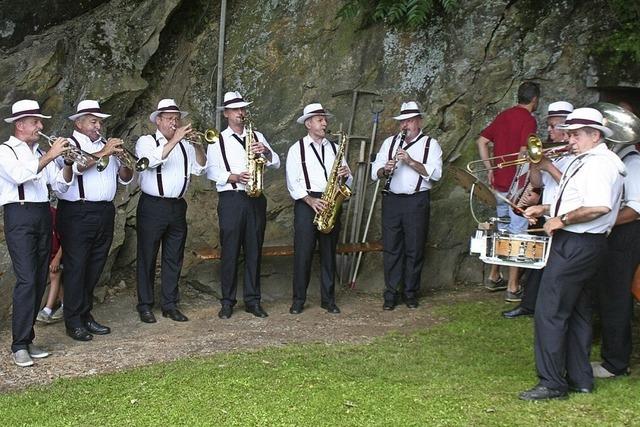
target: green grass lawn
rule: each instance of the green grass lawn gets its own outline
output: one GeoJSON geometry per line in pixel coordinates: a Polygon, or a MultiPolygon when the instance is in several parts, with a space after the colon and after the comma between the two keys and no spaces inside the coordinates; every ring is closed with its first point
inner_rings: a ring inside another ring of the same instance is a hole
{"type": "Polygon", "coordinates": [[[589,395],[571,395],[569,400],[548,402],[524,402],[517,399],[517,393],[536,384],[533,360],[531,319],[503,320],[498,314],[505,306],[499,300],[439,306],[435,314],[448,320],[430,329],[409,335],[392,334],[365,345],[295,345],[258,351],[191,359],[83,379],[59,380],[49,386],[0,396],[0,419],[3,425],[277,425],[394,425],[505,425],[640,425],[640,388],[636,374],[626,378],[598,381],[596,391],[589,395]]]}

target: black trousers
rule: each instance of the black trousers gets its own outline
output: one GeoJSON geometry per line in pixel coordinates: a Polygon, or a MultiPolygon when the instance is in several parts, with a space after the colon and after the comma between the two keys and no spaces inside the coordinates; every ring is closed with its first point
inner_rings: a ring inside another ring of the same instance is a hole
{"type": "Polygon", "coordinates": [[[614,227],[607,240],[608,248],[606,266],[602,279],[598,281],[596,306],[599,313],[602,325],[602,337],[601,354],[604,368],[617,375],[626,373],[629,366],[632,344],[633,298],[630,289],[634,273],[640,261],[640,222],[634,221],[614,227]]]}
{"type": "Polygon", "coordinates": [[[578,234],[560,230],[554,234],[548,262],[543,273],[534,316],[535,332],[534,346],[536,365],[540,385],[559,390],[566,391],[568,387],[593,388],[593,377],[589,359],[592,341],[591,314],[591,288],[606,255],[606,236],[602,234],[578,234]]]}
{"type": "Polygon", "coordinates": [[[406,300],[417,298],[420,288],[421,275],[424,262],[425,245],[428,234],[430,210],[430,191],[424,191],[412,195],[408,195],[388,193],[383,196],[382,207],[382,222],[383,256],[385,283],[384,300],[396,303],[401,291],[401,285],[404,285],[403,295],[406,300]]]}
{"type": "Polygon", "coordinates": [[[13,293],[12,337],[11,352],[27,349],[34,339],[35,335],[33,327],[47,283],[49,261],[51,249],[52,223],[49,203],[27,203],[22,204],[16,203],[4,205],[4,227],[5,239],[11,259],[16,281],[13,293]]]}
{"type": "Polygon", "coordinates": [[[219,193],[219,201],[217,210],[219,219],[221,254],[221,287],[222,293],[221,304],[232,306],[236,304],[237,278],[238,263],[241,249],[244,254],[245,267],[244,274],[243,298],[245,305],[250,306],[260,303],[261,298],[260,275],[261,255],[266,225],[266,198],[262,196],[254,198],[247,196],[244,191],[226,191],[219,193]]]}
{"type": "Polygon", "coordinates": [[[161,273],[161,310],[168,310],[175,309],[179,300],[178,283],[183,262],[185,244],[187,236],[187,227],[186,216],[187,202],[183,199],[160,198],[141,193],[137,209],[137,271],[138,311],[151,310],[154,305],[154,288],[156,259],[161,244],[162,246],[161,273]]]}
{"type": "Polygon", "coordinates": [[[67,328],[77,328],[83,326],[91,317],[94,290],[99,280],[105,265],[113,239],[115,208],[112,202],[70,202],[63,200],[59,200],[57,214],[57,224],[63,250],[62,262],[64,266],[64,312],[65,324],[67,328]]]}
{"type": "Polygon", "coordinates": [[[520,306],[527,309],[531,311],[535,311],[536,302],[538,295],[540,285],[544,271],[544,267],[543,269],[528,269],[527,272],[528,276],[524,287],[524,291],[522,299],[520,306]]]}
{"type": "MultiPolygon", "coordinates": [[[[293,303],[305,304],[311,271],[311,265],[317,241],[320,250],[321,272],[321,303],[328,304],[335,303],[336,250],[340,228],[340,222],[338,218],[333,230],[327,234],[321,233],[313,223],[316,212],[302,200],[296,200],[294,206],[294,266],[293,289],[293,303]]],[[[312,195],[316,198],[322,195],[312,195]]]]}

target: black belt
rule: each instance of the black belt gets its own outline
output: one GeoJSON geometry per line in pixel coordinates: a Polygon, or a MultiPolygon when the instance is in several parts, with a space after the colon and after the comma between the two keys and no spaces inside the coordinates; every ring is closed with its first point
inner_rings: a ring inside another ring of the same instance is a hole
{"type": "Polygon", "coordinates": [[[50,202],[37,202],[22,201],[18,202],[14,202],[8,203],[3,206],[8,207],[19,207],[30,208],[28,207],[35,208],[41,208],[46,206],[50,206],[50,202]]]}
{"type": "Polygon", "coordinates": [[[323,194],[322,192],[318,192],[308,191],[308,195],[309,195],[316,198],[321,198],[323,194]]]}
{"type": "Polygon", "coordinates": [[[107,205],[112,204],[112,201],[96,201],[82,200],[71,201],[63,199],[58,199],[58,204],[86,204],[103,205],[107,205]]]}
{"type": "Polygon", "coordinates": [[[410,194],[399,193],[387,192],[382,194],[385,195],[392,195],[398,197],[410,197],[423,194],[423,193],[427,193],[427,194],[431,191],[429,190],[422,190],[424,191],[417,192],[410,194]]]}
{"type": "Polygon", "coordinates": [[[154,200],[159,201],[176,202],[184,200],[183,198],[169,197],[163,197],[155,196],[142,192],[141,195],[154,200]]]}

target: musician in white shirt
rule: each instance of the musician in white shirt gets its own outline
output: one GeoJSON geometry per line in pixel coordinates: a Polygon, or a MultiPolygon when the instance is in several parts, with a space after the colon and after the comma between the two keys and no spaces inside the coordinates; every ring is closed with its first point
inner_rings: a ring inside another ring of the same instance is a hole
{"type": "Polygon", "coordinates": [[[87,153],[92,154],[95,158],[87,157],[87,165],[73,164],[75,180],[67,192],[58,194],[57,225],[63,249],[62,263],[65,267],[64,278],[64,289],[65,293],[64,316],[67,335],[77,341],[89,341],[96,335],[105,335],[111,332],[110,328],[97,322],[92,315],[94,289],[99,280],[108,257],[113,238],[115,214],[114,199],[119,181],[124,186],[133,180],[133,171],[121,163],[116,154],[122,152],[121,146],[123,142],[120,138],[103,139],[101,135],[102,121],[110,116],[102,111],[98,102],[94,100],[84,100],[77,104],[76,113],[68,118],[74,122],[74,132],[68,139],[71,145],[87,153]],[[98,170],[97,159],[108,159],[108,163],[102,172],[98,170]]]}
{"type": "Polygon", "coordinates": [[[153,135],[146,135],[139,138],[136,145],[136,154],[138,158],[146,157],[149,161],[148,168],[138,174],[141,191],[137,209],[137,278],[138,300],[137,308],[141,321],[145,323],[156,323],[153,312],[154,296],[155,267],[158,250],[162,244],[161,288],[160,303],[163,317],[168,317],[175,321],[188,321],[187,317],[178,310],[177,305],[179,300],[178,283],[182,266],[187,233],[186,211],[187,204],[184,198],[190,182],[190,175],[202,175],[206,169],[206,154],[202,145],[185,139],[192,129],[190,124],[181,125],[181,121],[188,113],[180,110],[174,99],[161,99],[157,108],[150,116],[150,121],[158,127],[153,135]]]}
{"type": "Polygon", "coordinates": [[[603,139],[612,135],[612,131],[603,124],[603,118],[600,112],[591,108],[578,108],[568,115],[564,127],[569,135],[569,145],[577,156],[563,174],[552,205],[538,205],[527,208],[524,215],[532,221],[544,214],[550,215],[544,226],[546,233],[553,236],[549,257],[541,282],[535,313],[535,359],[539,382],[535,387],[520,394],[522,400],[539,400],[565,398],[569,391],[589,393],[593,388],[593,375],[589,360],[592,341],[591,318],[591,286],[605,259],[607,247],[606,236],[616,221],[621,200],[624,166],[620,159],[606,147],[603,139]]]}
{"type": "MultiPolygon", "coordinates": [[[[286,177],[288,190],[294,201],[294,260],[293,303],[289,310],[291,314],[300,314],[304,308],[310,276],[313,254],[317,241],[319,245],[321,262],[321,307],[333,314],[341,313],[335,301],[335,281],[336,261],[335,257],[340,226],[339,217],[331,232],[326,234],[318,231],[313,222],[315,215],[322,212],[328,207],[321,195],[326,189],[339,146],[326,138],[329,114],[319,103],[312,103],[304,107],[302,116],[297,119],[297,123],[302,124],[306,127],[308,134],[289,148],[286,163],[286,177]]],[[[337,171],[338,177],[349,187],[353,179],[350,170],[344,158],[337,171]]]]}
{"type": "Polygon", "coordinates": [[[42,114],[38,102],[31,100],[22,100],[12,104],[12,114],[4,121],[13,124],[13,136],[0,145],[0,203],[4,210],[4,233],[16,280],[13,295],[11,352],[15,364],[22,367],[33,365],[33,358],[46,358],[50,353],[32,344],[35,337],[33,326],[46,288],[51,247],[52,221],[50,210],[48,185],[58,192],[65,192],[73,181],[72,162],[67,162],[61,170],[53,161],[67,150],[68,141],[63,138],[56,138],[47,152],[43,154],[38,147],[39,134],[43,129],[42,119],[51,117],[42,114]]]}
{"type": "Polygon", "coordinates": [[[260,268],[262,248],[266,226],[266,213],[267,201],[263,193],[254,198],[245,192],[245,186],[251,177],[248,168],[247,150],[251,150],[257,157],[263,156],[266,168],[277,169],[280,165],[279,156],[270,146],[261,132],[253,131],[253,142],[251,147],[245,147],[249,130],[245,127],[246,107],[252,103],[245,101],[238,92],[227,92],[224,96],[224,104],[221,108],[229,126],[221,132],[218,143],[209,145],[207,152],[208,166],[207,177],[216,182],[216,188],[219,196],[218,209],[221,253],[221,308],[217,316],[225,320],[231,317],[236,302],[237,272],[241,247],[244,255],[244,273],[243,299],[246,311],[257,317],[263,318],[269,316],[261,305],[260,268]]]}
{"type": "Polygon", "coordinates": [[[384,141],[372,165],[371,176],[374,180],[386,178],[382,204],[382,228],[384,252],[383,256],[385,283],[383,310],[394,310],[401,295],[408,308],[417,308],[426,241],[428,236],[430,209],[430,188],[442,177],[442,150],[437,141],[422,132],[422,113],[417,103],[412,101],[402,104],[399,116],[393,118],[399,122],[401,133],[388,138],[384,141]]]}

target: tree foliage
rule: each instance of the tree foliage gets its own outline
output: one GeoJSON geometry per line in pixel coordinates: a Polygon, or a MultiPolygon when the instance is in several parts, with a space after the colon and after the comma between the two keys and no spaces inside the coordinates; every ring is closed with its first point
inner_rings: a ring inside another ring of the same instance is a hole
{"type": "Polygon", "coordinates": [[[608,58],[609,65],[616,66],[621,66],[628,65],[630,61],[640,66],[640,2],[637,0],[609,0],[608,4],[615,17],[619,25],[608,37],[604,38],[596,44],[593,50],[595,54],[602,58],[608,58]]]}
{"type": "Polygon", "coordinates": [[[374,22],[384,22],[390,25],[400,28],[406,27],[411,28],[417,28],[426,24],[431,16],[441,14],[448,14],[458,9],[459,5],[459,0],[348,0],[338,12],[338,17],[345,19],[353,19],[361,15],[364,26],[366,26],[374,22]]]}

